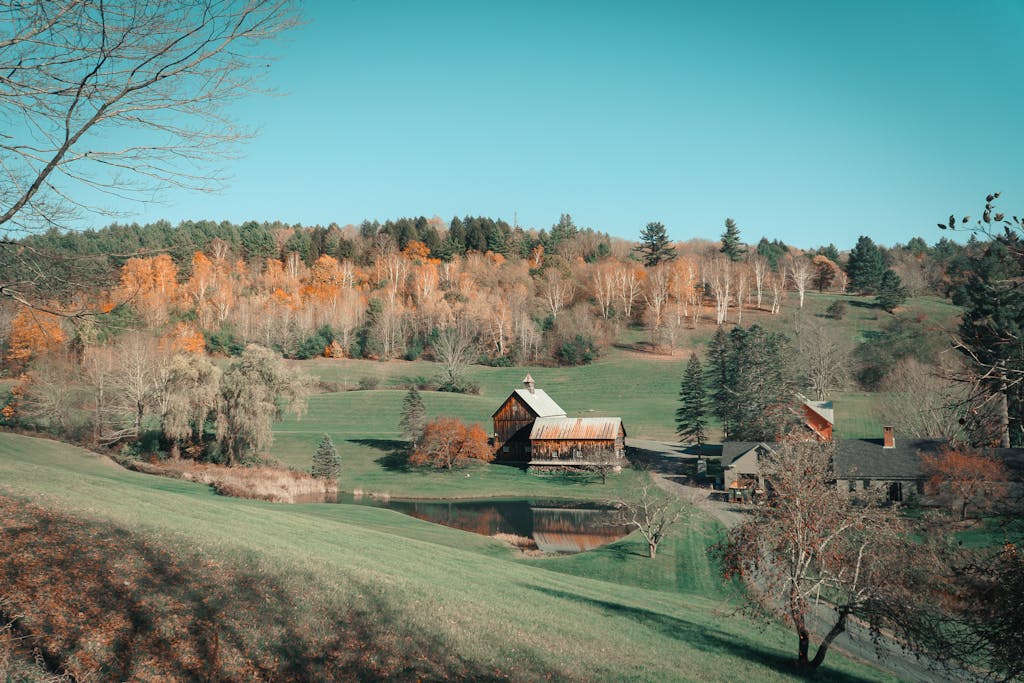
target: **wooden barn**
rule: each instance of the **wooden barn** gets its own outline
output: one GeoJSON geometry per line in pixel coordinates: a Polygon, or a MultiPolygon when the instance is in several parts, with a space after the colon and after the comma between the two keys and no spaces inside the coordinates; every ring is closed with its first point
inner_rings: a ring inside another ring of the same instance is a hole
{"type": "Polygon", "coordinates": [[[620,417],[570,418],[546,392],[536,388],[532,376],[528,375],[523,380],[524,388],[515,390],[493,414],[496,462],[543,467],[582,467],[605,463],[620,459],[624,461],[624,441],[626,434],[620,417]]]}

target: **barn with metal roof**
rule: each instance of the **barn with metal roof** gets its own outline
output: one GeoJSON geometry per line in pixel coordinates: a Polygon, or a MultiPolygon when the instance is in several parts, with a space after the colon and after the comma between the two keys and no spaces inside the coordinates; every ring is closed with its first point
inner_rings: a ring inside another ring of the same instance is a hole
{"type": "Polygon", "coordinates": [[[624,441],[626,434],[620,417],[569,417],[546,392],[536,387],[529,373],[523,380],[524,388],[515,390],[493,414],[496,462],[547,467],[588,467],[624,459],[624,441]]]}

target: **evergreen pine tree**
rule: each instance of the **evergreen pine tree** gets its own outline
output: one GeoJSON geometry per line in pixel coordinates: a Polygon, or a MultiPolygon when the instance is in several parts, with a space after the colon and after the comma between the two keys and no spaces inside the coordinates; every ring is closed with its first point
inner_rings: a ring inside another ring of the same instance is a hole
{"type": "Polygon", "coordinates": [[[331,480],[336,480],[340,473],[341,465],[341,461],[336,449],[329,435],[325,433],[313,456],[311,472],[313,477],[331,480]]]}
{"type": "Polygon", "coordinates": [[[710,352],[713,411],[719,417],[728,439],[744,441],[773,441],[790,430],[795,416],[791,408],[796,387],[791,359],[792,353],[785,335],[770,332],[754,324],[749,328],[735,327],[728,335],[716,333],[709,347],[710,352]]]}
{"type": "Polygon", "coordinates": [[[876,291],[886,270],[884,253],[875,245],[872,239],[866,236],[860,236],[849,256],[847,268],[849,279],[849,288],[855,291],[871,293],[876,291]]]}
{"type": "Polygon", "coordinates": [[[409,390],[403,400],[402,413],[400,424],[403,433],[415,446],[420,441],[427,421],[425,407],[417,389],[414,385],[409,390]]]}
{"type": "Polygon", "coordinates": [[[636,249],[642,254],[645,267],[653,267],[662,262],[671,260],[676,257],[676,251],[669,240],[665,226],[659,222],[650,222],[640,233],[641,245],[636,249]]]}
{"type": "Polygon", "coordinates": [[[707,370],[711,387],[713,410],[714,414],[718,417],[726,434],[730,434],[730,416],[728,411],[731,404],[730,397],[730,389],[732,377],[729,365],[729,338],[723,326],[718,326],[709,344],[707,370]]]}
{"type": "Polygon", "coordinates": [[[891,313],[899,306],[906,301],[907,293],[898,275],[890,269],[887,269],[879,281],[875,303],[884,310],[891,313]]]}
{"type": "Polygon", "coordinates": [[[687,365],[681,382],[680,393],[680,406],[676,412],[677,433],[682,441],[693,441],[697,443],[698,449],[703,446],[706,438],[705,395],[703,366],[694,352],[687,365]]]}
{"type": "Polygon", "coordinates": [[[734,262],[739,261],[743,256],[744,250],[741,243],[739,229],[735,221],[730,218],[725,218],[725,231],[721,237],[721,241],[722,245],[720,251],[725,254],[734,262]]]}

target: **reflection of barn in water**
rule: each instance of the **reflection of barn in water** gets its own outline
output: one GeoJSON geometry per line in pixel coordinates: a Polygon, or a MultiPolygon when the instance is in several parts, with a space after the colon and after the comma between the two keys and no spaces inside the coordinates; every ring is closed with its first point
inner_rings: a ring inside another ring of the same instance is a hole
{"type": "Polygon", "coordinates": [[[616,541],[629,533],[629,529],[620,523],[616,523],[616,517],[613,511],[605,509],[571,509],[552,507],[532,507],[533,519],[533,539],[541,551],[548,553],[569,553],[586,551],[616,541]]]}
{"type": "Polygon", "coordinates": [[[630,530],[619,522],[616,511],[598,507],[565,507],[553,502],[532,503],[524,500],[507,501],[455,501],[449,502],[391,501],[387,506],[419,519],[487,536],[493,536],[500,533],[533,538],[539,549],[547,553],[568,553],[581,552],[610,543],[627,535],[630,530]]]}

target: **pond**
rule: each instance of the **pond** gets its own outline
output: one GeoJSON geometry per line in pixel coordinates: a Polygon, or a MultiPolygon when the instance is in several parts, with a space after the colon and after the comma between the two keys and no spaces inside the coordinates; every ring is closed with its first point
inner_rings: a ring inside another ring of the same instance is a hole
{"type": "Polygon", "coordinates": [[[622,524],[616,511],[607,507],[574,501],[512,500],[443,501],[383,500],[344,494],[337,500],[341,503],[369,505],[391,509],[419,519],[487,536],[506,534],[532,539],[539,550],[545,553],[578,553],[610,543],[628,535],[630,528],[622,524]]]}

